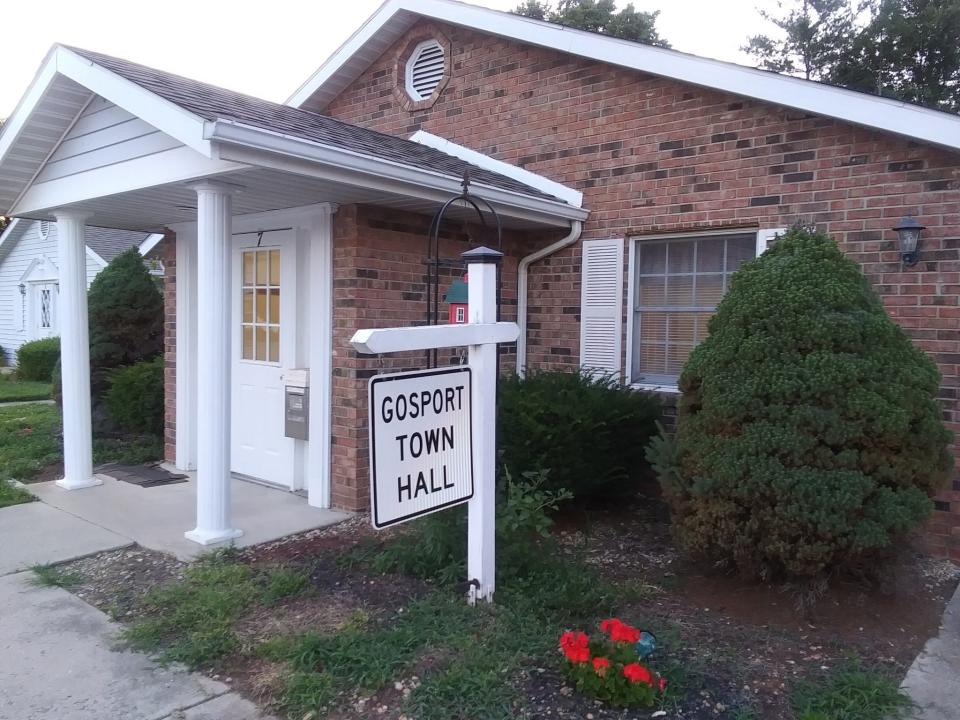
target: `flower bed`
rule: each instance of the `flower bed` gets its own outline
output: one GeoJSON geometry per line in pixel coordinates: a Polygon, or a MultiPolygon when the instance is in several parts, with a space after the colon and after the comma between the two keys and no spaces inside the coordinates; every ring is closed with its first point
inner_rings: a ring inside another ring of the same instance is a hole
{"type": "Polygon", "coordinates": [[[565,657],[564,672],[580,692],[613,705],[628,707],[652,707],[666,688],[666,680],[644,663],[655,647],[655,637],[651,634],[640,630],[614,617],[600,622],[600,635],[592,639],[582,631],[567,631],[560,637],[560,648],[565,657]]]}

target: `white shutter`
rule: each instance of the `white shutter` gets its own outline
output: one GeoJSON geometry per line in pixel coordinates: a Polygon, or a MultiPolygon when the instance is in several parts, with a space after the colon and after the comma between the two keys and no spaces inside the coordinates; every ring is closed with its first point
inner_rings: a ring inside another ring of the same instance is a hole
{"type": "Polygon", "coordinates": [[[757,233],[757,239],[756,254],[758,257],[769,247],[770,243],[776,239],[780,235],[784,234],[787,230],[787,228],[777,228],[775,229],[760,229],[757,233]]]}
{"type": "Polygon", "coordinates": [[[605,239],[584,241],[582,247],[580,364],[582,369],[619,374],[621,365],[621,331],[623,282],[623,239],[605,239]]]}

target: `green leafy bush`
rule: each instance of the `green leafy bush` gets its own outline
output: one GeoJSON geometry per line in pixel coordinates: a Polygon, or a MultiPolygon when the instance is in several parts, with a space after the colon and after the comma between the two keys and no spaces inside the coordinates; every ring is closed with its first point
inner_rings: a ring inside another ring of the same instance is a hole
{"type": "Polygon", "coordinates": [[[663,479],[664,492],[672,508],[675,536],[689,552],[715,560],[731,562],[747,575],[810,577],[847,564],[874,559],[926,519],[932,508],[930,497],[941,485],[953,463],[948,450],[951,435],[943,426],[936,398],[940,376],[935,365],[887,315],[856,262],[844,256],[829,236],[794,227],[774,247],[739,270],[710,324],[708,338],[694,350],[681,376],[676,438],[677,472],[663,479]]]}
{"type": "Polygon", "coordinates": [[[554,489],[565,488],[578,498],[615,496],[630,493],[649,469],[644,457],[644,447],[654,434],[661,411],[659,399],[654,395],[625,388],[612,378],[582,373],[560,372],[533,372],[524,378],[513,377],[502,379],[499,386],[497,439],[501,463],[516,475],[531,468],[550,468],[550,474],[546,486],[554,489]]]}
{"type": "Polygon", "coordinates": [[[17,351],[17,374],[20,379],[32,381],[50,382],[55,364],[59,362],[60,350],[60,341],[58,337],[51,337],[24,343],[17,351]]]}
{"type": "Polygon", "coordinates": [[[163,348],[163,298],[154,280],[147,270],[137,248],[133,248],[114,258],[96,277],[91,285],[88,298],[90,329],[90,358],[92,373],[91,383],[93,398],[100,399],[109,386],[110,371],[115,368],[132,365],[159,355],[163,348]]]}
{"type": "Polygon", "coordinates": [[[164,423],[164,363],[162,355],[150,360],[113,370],[109,377],[109,386],[104,399],[108,414],[115,425],[126,433],[147,433],[157,435],[162,434],[164,423]]]}

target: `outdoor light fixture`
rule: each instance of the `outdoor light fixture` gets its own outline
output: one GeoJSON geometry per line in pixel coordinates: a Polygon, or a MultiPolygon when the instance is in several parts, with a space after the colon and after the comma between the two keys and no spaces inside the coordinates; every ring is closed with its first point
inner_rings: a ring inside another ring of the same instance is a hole
{"type": "Polygon", "coordinates": [[[921,231],[926,228],[911,216],[904,216],[898,225],[893,228],[898,234],[899,238],[902,261],[906,266],[911,266],[916,264],[919,258],[919,251],[921,231]]]}
{"type": "Polygon", "coordinates": [[[19,291],[22,296],[25,296],[26,292],[26,287],[24,283],[20,283],[18,286],[19,291]]]}

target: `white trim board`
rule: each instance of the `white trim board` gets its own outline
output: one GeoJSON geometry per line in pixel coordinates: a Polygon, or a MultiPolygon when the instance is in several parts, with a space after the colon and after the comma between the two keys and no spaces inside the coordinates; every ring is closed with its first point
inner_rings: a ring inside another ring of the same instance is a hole
{"type": "Polygon", "coordinates": [[[396,39],[421,17],[470,28],[479,31],[655,75],[796,109],[956,150],[960,148],[960,116],[893,100],[735,64],[627,41],[450,0],[387,0],[287,101],[288,105],[299,107],[309,103],[310,109],[320,111],[379,56],[378,48],[386,42],[396,39]]]}

